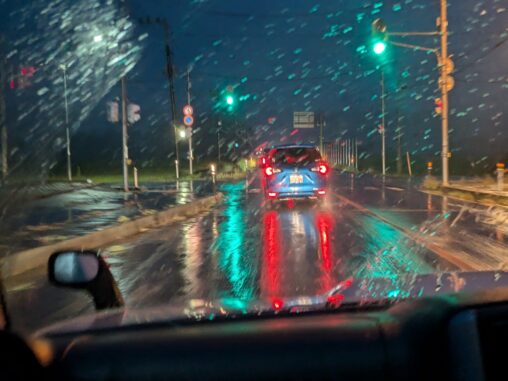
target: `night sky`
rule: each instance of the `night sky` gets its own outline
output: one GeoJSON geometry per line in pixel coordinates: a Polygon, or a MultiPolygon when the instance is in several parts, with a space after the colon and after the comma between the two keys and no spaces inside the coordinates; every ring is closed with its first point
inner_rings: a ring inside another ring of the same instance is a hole
{"type": "MultiPolygon", "coordinates": [[[[129,99],[142,107],[142,119],[130,129],[131,154],[143,167],[165,167],[175,152],[169,124],[170,112],[162,30],[156,25],[140,25],[139,17],[166,17],[171,25],[177,91],[176,100],[179,117],[186,100],[185,71],[191,68],[192,100],[196,115],[195,138],[199,160],[215,157],[215,127],[218,119],[223,120],[225,144],[231,147],[231,157],[249,153],[261,143],[274,144],[291,141],[317,141],[317,131],[293,132],[291,115],[295,111],[313,111],[322,113],[327,123],[325,137],[328,142],[341,138],[356,138],[360,141],[365,166],[378,166],[380,136],[376,130],[380,120],[380,66],[385,68],[387,89],[387,129],[389,164],[393,166],[397,125],[401,130],[404,151],[409,151],[417,162],[439,161],[441,137],[439,116],[434,113],[434,100],[438,95],[436,59],[433,53],[418,52],[389,46],[383,61],[372,54],[369,41],[372,21],[379,17],[384,19],[390,31],[434,31],[439,10],[439,0],[363,1],[244,0],[149,1],[131,0],[126,2],[89,0],[16,2],[0,1],[4,44],[2,48],[11,80],[21,66],[32,65],[38,67],[30,87],[10,89],[6,83],[7,119],[14,162],[20,168],[43,169],[44,173],[57,171],[63,158],[63,82],[58,63],[68,63],[70,112],[73,132],[74,162],[92,170],[93,165],[120,167],[120,127],[106,122],[106,103],[119,95],[118,80],[122,73],[127,75],[129,99]],[[239,102],[232,112],[223,107],[222,94],[230,85],[239,102]],[[104,36],[101,42],[92,41],[97,34],[104,36]]],[[[489,169],[498,160],[507,160],[508,135],[506,110],[508,102],[508,1],[449,0],[449,50],[455,62],[456,85],[450,95],[452,168],[461,173],[489,169]]],[[[439,40],[433,37],[393,37],[394,40],[438,48],[439,40]]]]}

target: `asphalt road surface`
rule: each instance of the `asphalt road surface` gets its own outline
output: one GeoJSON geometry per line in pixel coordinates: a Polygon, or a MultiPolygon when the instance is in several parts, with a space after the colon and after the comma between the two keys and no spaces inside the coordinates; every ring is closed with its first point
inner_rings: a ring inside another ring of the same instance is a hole
{"type": "MultiPolygon", "coordinates": [[[[465,270],[505,270],[507,257],[507,210],[502,208],[487,207],[420,192],[408,180],[386,179],[337,173],[332,174],[330,191],[324,205],[318,206],[309,202],[284,202],[273,208],[265,207],[257,176],[252,176],[244,182],[223,185],[221,189],[225,196],[223,204],[211,212],[175,225],[152,231],[102,250],[125,298],[127,307],[135,308],[200,299],[230,298],[248,300],[259,298],[305,296],[325,292],[341,281],[348,279],[390,278],[396,282],[400,275],[465,270]]],[[[38,269],[9,280],[7,284],[7,297],[16,330],[29,332],[55,321],[94,311],[89,298],[82,292],[54,288],[47,283],[45,269],[38,269]]]]}

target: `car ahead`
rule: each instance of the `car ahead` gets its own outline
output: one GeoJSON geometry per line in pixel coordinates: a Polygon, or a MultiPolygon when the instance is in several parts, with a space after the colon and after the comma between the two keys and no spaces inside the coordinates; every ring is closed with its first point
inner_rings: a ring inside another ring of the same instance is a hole
{"type": "Polygon", "coordinates": [[[328,185],[329,167],[322,157],[318,149],[312,145],[281,145],[273,148],[270,152],[268,158],[268,163],[263,170],[265,196],[268,200],[272,201],[303,198],[310,199],[322,199],[326,194],[328,185]]]}

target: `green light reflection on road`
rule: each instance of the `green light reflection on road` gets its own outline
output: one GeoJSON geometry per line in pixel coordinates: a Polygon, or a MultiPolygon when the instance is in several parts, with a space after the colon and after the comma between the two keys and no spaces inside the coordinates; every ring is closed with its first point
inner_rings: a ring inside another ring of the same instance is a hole
{"type": "Polygon", "coordinates": [[[224,219],[218,227],[219,235],[215,243],[215,250],[219,256],[219,267],[225,274],[232,288],[233,296],[245,301],[251,300],[254,296],[254,285],[257,274],[258,265],[256,262],[256,256],[246,249],[245,237],[247,236],[246,216],[242,203],[244,192],[243,184],[224,184],[221,189],[225,196],[224,203],[225,207],[223,215],[224,219]]]}

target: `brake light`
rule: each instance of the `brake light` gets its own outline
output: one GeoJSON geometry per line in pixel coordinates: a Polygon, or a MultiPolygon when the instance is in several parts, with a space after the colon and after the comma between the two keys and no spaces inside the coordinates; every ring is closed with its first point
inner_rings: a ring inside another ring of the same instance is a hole
{"type": "Polygon", "coordinates": [[[316,192],[320,195],[325,195],[326,193],[326,191],[324,190],[319,190],[316,192]]]}
{"type": "Polygon", "coordinates": [[[265,171],[266,176],[272,176],[274,173],[274,169],[271,167],[267,167],[266,166],[265,171]]]}
{"type": "Polygon", "coordinates": [[[275,192],[268,192],[269,199],[270,198],[275,198],[277,197],[277,193],[275,192]]]}
{"type": "Polygon", "coordinates": [[[328,173],[329,169],[327,165],[322,163],[318,167],[318,172],[323,175],[326,175],[328,173]]]}
{"type": "Polygon", "coordinates": [[[264,157],[262,157],[262,165],[265,165],[266,163],[266,158],[264,157]]]}

